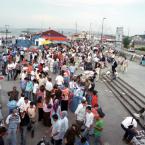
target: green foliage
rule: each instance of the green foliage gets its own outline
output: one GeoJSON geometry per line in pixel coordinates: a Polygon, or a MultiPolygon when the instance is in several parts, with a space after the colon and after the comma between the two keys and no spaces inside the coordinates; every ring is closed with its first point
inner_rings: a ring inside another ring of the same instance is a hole
{"type": "Polygon", "coordinates": [[[145,51],[145,47],[140,47],[142,48],[136,48],[136,50],[145,51]]]}
{"type": "Polygon", "coordinates": [[[125,48],[129,48],[129,45],[131,41],[130,37],[126,36],[125,38],[124,36],[123,43],[123,44],[125,48]]]}

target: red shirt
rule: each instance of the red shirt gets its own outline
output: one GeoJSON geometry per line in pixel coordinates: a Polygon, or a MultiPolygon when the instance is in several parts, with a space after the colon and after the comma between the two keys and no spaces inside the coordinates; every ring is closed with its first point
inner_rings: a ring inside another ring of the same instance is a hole
{"type": "Polygon", "coordinates": [[[95,105],[98,105],[98,96],[94,95],[93,97],[92,95],[92,102],[91,103],[93,108],[95,105]]]}

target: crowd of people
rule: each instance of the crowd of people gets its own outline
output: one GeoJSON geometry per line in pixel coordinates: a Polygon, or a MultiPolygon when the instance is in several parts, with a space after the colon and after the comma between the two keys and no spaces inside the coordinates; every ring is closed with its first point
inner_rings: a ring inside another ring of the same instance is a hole
{"type": "MultiPolygon", "coordinates": [[[[95,87],[96,82],[100,79],[101,71],[103,68],[107,67],[108,63],[112,63],[112,69],[113,79],[116,79],[116,69],[119,61],[116,61],[114,52],[108,53],[104,55],[102,47],[100,45],[92,46],[92,42],[86,41],[75,41],[71,42],[71,47],[64,45],[56,45],[44,48],[43,50],[37,50],[29,51],[18,49],[8,49],[6,53],[3,53],[2,62],[2,74],[6,76],[7,81],[11,81],[11,80],[19,82],[20,89],[15,85],[12,90],[8,92],[9,99],[7,105],[9,114],[5,121],[5,125],[7,128],[7,133],[6,142],[10,145],[17,145],[18,141],[17,136],[17,132],[21,134],[20,145],[28,145],[27,140],[27,131],[31,131],[31,137],[35,138],[36,126],[36,122],[42,122],[44,126],[50,127],[51,133],[51,143],[55,145],[59,145],[63,144],[68,145],[91,145],[92,141],[90,140],[90,136],[94,136],[94,140],[93,144],[98,145],[103,145],[102,134],[104,126],[104,121],[103,119],[105,115],[98,103],[98,93],[95,87]]],[[[6,129],[0,129],[0,141],[1,145],[4,145],[4,141],[2,137],[6,129]]],[[[122,63],[127,66],[127,62],[125,58],[120,64],[122,63]]],[[[123,71],[127,71],[126,67],[123,67],[123,71]]]]}

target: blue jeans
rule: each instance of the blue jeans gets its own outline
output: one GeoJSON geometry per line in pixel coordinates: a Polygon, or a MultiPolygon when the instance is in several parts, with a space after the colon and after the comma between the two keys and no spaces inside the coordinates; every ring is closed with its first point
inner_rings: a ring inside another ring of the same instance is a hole
{"type": "Polygon", "coordinates": [[[8,141],[7,145],[16,145],[17,143],[17,138],[16,140],[17,132],[16,134],[17,129],[8,129],[8,141]]]}
{"type": "Polygon", "coordinates": [[[26,91],[25,92],[25,97],[29,97],[27,98],[31,101],[33,101],[32,94],[32,92],[26,91]]]}
{"type": "Polygon", "coordinates": [[[21,136],[21,141],[20,145],[26,145],[26,138],[27,130],[27,126],[22,126],[20,130],[21,136]]]}
{"type": "Polygon", "coordinates": [[[12,71],[8,71],[7,77],[8,81],[13,78],[13,71],[11,70],[12,71]]]}
{"type": "Polygon", "coordinates": [[[103,145],[101,138],[101,136],[95,136],[95,140],[94,145],[103,145]]]}

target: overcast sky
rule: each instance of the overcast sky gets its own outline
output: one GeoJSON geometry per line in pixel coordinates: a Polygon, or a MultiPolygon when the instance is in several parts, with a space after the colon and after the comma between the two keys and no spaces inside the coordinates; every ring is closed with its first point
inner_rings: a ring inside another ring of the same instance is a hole
{"type": "Polygon", "coordinates": [[[135,34],[145,34],[145,0],[0,0],[0,27],[2,27],[6,24],[10,25],[11,28],[28,28],[32,27],[37,28],[67,28],[75,29],[75,23],[77,22],[78,29],[85,30],[89,31],[91,23],[91,29],[94,31],[101,32],[101,27],[102,19],[103,17],[108,18],[104,22],[104,29],[105,33],[115,33],[116,27],[120,26],[124,26],[124,33],[132,35],[135,34]]]}

